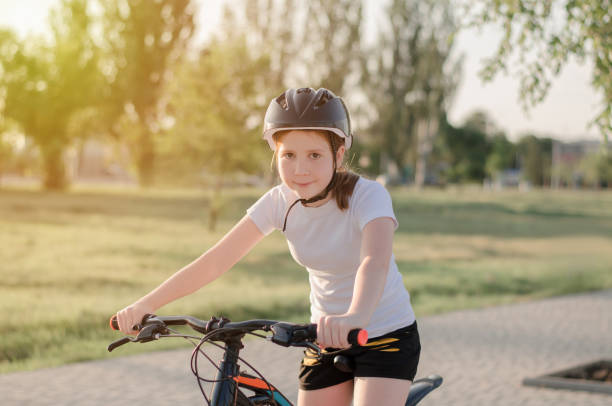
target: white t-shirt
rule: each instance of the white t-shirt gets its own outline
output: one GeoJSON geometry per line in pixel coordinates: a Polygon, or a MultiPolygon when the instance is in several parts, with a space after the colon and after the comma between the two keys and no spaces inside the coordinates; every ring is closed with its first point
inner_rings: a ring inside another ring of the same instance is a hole
{"type": "MultiPolygon", "coordinates": [[[[285,235],[291,253],[294,259],[308,270],[310,284],[311,322],[316,322],[321,315],[343,314],[348,310],[352,299],[356,274],[360,264],[360,252],[363,227],[371,220],[381,217],[388,217],[394,220],[396,230],[398,223],[393,211],[390,195],[384,187],[377,182],[360,177],[349,200],[349,208],[343,211],[339,209],[334,197],[320,207],[306,207],[299,202],[292,208],[287,219],[285,235]]],[[[413,323],[415,318],[410,301],[410,296],[405,288],[394,257],[392,254],[384,291],[367,328],[370,337],[376,337],[413,323]]],[[[271,189],[246,211],[250,217],[263,234],[268,235],[275,229],[282,230],[287,208],[298,199],[297,195],[283,184],[271,189]]]]}

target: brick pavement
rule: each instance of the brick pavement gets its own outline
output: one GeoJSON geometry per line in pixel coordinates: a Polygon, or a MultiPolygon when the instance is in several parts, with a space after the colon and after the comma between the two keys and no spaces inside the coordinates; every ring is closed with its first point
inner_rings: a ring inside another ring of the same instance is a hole
{"type": "MultiPolygon", "coordinates": [[[[418,376],[438,373],[444,377],[444,384],[423,401],[422,405],[500,405],[593,405],[612,406],[612,395],[527,387],[521,385],[522,379],[604,358],[612,359],[612,290],[483,309],[453,312],[419,319],[423,350],[418,376]]],[[[189,351],[175,350],[71,365],[29,372],[0,375],[0,404],[5,405],[138,405],[203,404],[189,368],[189,351]]],[[[293,401],[297,395],[296,369],[302,350],[282,348],[261,340],[249,342],[243,356],[258,368],[293,401]]]]}

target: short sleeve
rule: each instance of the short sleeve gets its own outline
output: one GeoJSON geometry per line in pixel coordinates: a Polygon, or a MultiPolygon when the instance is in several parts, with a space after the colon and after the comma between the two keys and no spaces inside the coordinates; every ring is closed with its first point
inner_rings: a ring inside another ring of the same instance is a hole
{"type": "Polygon", "coordinates": [[[354,206],[355,214],[361,231],[367,223],[377,218],[384,217],[388,217],[392,219],[394,223],[394,230],[398,229],[398,222],[394,213],[393,209],[391,196],[384,186],[377,182],[368,180],[362,186],[355,197],[354,206]]]}
{"type": "Polygon", "coordinates": [[[246,211],[249,216],[263,234],[267,235],[278,228],[278,215],[282,201],[279,186],[271,189],[266,193],[250,207],[246,211]]]}

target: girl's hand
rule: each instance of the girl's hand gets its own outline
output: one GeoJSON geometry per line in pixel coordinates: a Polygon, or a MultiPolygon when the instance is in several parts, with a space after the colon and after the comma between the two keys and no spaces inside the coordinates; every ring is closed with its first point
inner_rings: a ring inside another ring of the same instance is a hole
{"type": "Polygon", "coordinates": [[[352,314],[345,314],[343,315],[335,315],[321,316],[317,324],[317,342],[321,348],[348,348],[351,346],[347,340],[349,331],[358,328],[364,328],[367,323],[362,318],[352,314]]]}
{"type": "Polygon", "coordinates": [[[133,329],[133,327],[141,323],[144,315],[149,314],[153,314],[155,309],[145,303],[137,301],[131,305],[117,312],[117,319],[120,331],[127,335],[138,335],[138,330],[133,329]]]}

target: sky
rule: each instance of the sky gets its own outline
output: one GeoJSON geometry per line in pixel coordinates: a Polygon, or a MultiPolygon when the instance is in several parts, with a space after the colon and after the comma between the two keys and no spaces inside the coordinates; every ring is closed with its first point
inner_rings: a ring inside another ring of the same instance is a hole
{"type": "MultiPolygon", "coordinates": [[[[596,126],[589,126],[599,108],[598,104],[601,98],[590,85],[591,73],[589,64],[581,65],[571,60],[554,81],[545,100],[525,113],[519,101],[519,80],[512,75],[498,74],[492,82],[483,83],[478,76],[478,72],[482,66],[482,60],[494,53],[501,32],[492,27],[481,31],[474,29],[461,32],[456,39],[456,53],[464,55],[463,72],[461,80],[449,112],[449,121],[455,125],[461,125],[469,114],[477,110],[485,110],[498,127],[507,133],[510,139],[515,140],[525,133],[534,133],[540,136],[547,136],[566,141],[575,141],[585,139],[601,139],[596,126]]],[[[23,38],[30,33],[44,33],[48,28],[47,17],[49,9],[57,5],[60,0],[0,0],[0,27],[9,27],[23,38]]],[[[198,0],[198,6],[196,41],[205,41],[210,29],[220,20],[222,0],[198,0]]],[[[366,36],[371,34],[382,19],[382,2],[375,0],[367,0],[364,12],[366,20],[366,36]]]]}

